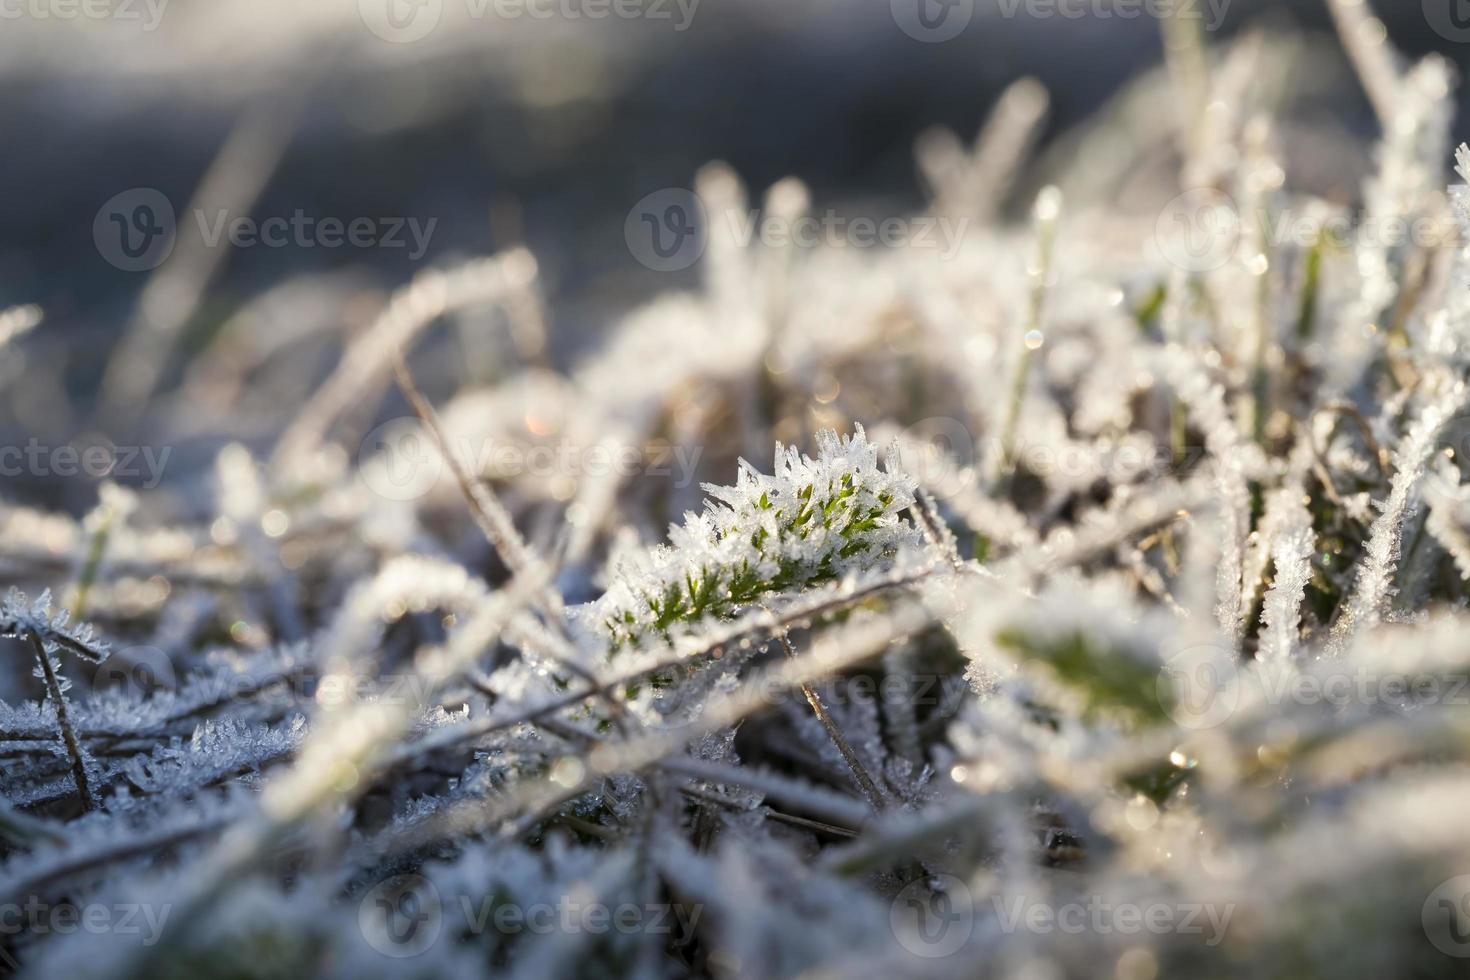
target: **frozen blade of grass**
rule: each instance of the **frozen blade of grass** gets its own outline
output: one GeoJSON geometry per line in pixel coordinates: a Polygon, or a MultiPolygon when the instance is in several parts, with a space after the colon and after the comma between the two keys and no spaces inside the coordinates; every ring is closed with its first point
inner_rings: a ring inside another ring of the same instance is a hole
{"type": "Polygon", "coordinates": [[[97,804],[88,773],[88,762],[75,731],[70,722],[68,705],[58,672],[58,666],[53,660],[40,636],[33,632],[28,635],[36,657],[39,671],[44,679],[47,695],[53,707],[61,739],[71,763],[71,767],[83,811],[92,810],[97,804]]]}
{"type": "MultiPolygon", "coordinates": [[[[179,336],[198,309],[210,281],[231,252],[226,243],[209,241],[201,226],[198,237],[185,235],[166,263],[148,278],[136,311],[109,360],[100,393],[103,414],[125,429],[143,415],[169,362],[179,336]]],[[[182,215],[241,216],[248,214],[282,159],[306,101],[310,78],[320,63],[311,63],[283,89],[257,99],[227,137],[182,215]]]]}
{"type": "Polygon", "coordinates": [[[931,494],[921,488],[916,491],[913,513],[926,540],[933,548],[956,568],[960,567],[962,563],[955,538],[939,511],[938,505],[931,494]]]}
{"type": "Polygon", "coordinates": [[[1230,464],[1223,463],[1217,467],[1217,490],[1219,495],[1218,524],[1222,547],[1216,578],[1217,586],[1216,616],[1223,633],[1238,644],[1243,632],[1243,542],[1249,532],[1249,497],[1247,489],[1237,472],[1231,472],[1230,464]]]}
{"type": "Polygon", "coordinates": [[[985,830],[996,814],[996,801],[962,795],[918,814],[897,811],[858,840],[825,853],[820,862],[823,868],[839,875],[856,877],[911,854],[927,845],[934,846],[959,833],[979,835],[977,825],[985,830]]]}
{"type": "Polygon", "coordinates": [[[923,765],[924,757],[915,706],[909,692],[916,689],[913,667],[916,654],[912,645],[901,644],[886,653],[883,659],[884,675],[887,680],[882,691],[882,706],[886,730],[897,754],[916,766],[923,765]]]}
{"type": "MultiPolygon", "coordinates": [[[[1026,462],[1003,499],[986,496],[992,450],[1006,422],[1015,330],[1030,313],[1035,226],[972,223],[939,259],[913,241],[868,249],[744,239],[740,182],[724,167],[699,178],[715,222],[704,283],[654,300],[581,350],[557,349],[541,370],[508,378],[462,341],[537,291],[484,289],[491,311],[456,317],[461,341],[421,347],[425,369],[466,384],[439,418],[407,373],[404,393],[436,440],[516,453],[456,470],[472,520],[440,494],[398,501],[363,492],[374,463],[324,442],[365,420],[405,348],[446,295],[375,331],[376,355],[351,352],[309,407],[306,465],[258,466],[243,445],[269,445],[316,365],[362,282],[304,276],[229,327],[168,407],[182,409],[201,381],[222,377],[233,416],[149,413],[202,450],[108,534],[104,562],[92,527],[69,514],[0,503],[0,574],[35,585],[85,581],[88,616],[134,647],[87,682],[65,658],[106,652],[42,603],[4,600],[0,631],[41,647],[81,688],[60,693],[98,808],[67,821],[78,789],[51,697],[0,706],[0,890],[60,905],[165,900],[173,913],[157,946],[120,934],[24,935],[4,944],[32,975],[157,977],[241,962],[271,974],[381,974],[393,934],[417,933],[436,889],[444,927],[410,967],[433,974],[583,972],[594,961],[640,977],[697,971],[777,975],[974,973],[1041,964],[1059,975],[1187,975],[1212,968],[1367,979],[1450,962],[1424,941],[1453,922],[1421,916],[1470,858],[1466,674],[1467,589],[1439,545],[1469,570],[1462,434],[1470,295],[1466,255],[1371,239],[1374,222],[1442,216],[1443,66],[1429,60],[1402,76],[1352,250],[1333,245],[1344,211],[1281,179],[1274,142],[1348,162],[1360,147],[1299,125],[1300,93],[1320,109],[1321,78],[1294,92],[1277,83],[1287,63],[1314,64],[1286,34],[1176,51],[1081,140],[1061,137],[1037,177],[1067,187],[1068,215],[1044,299],[1045,357],[1034,357],[1015,446],[1026,462]],[[1134,938],[1003,929],[1016,898],[1060,907],[1082,894],[1125,907],[1249,907],[1218,950],[1180,928],[1134,938]],[[1171,107],[1186,101],[1184,187],[1231,195],[1244,227],[1243,248],[1211,269],[1166,254],[1197,226],[1155,224],[1174,154],[1171,107]],[[585,896],[599,905],[696,909],[706,917],[681,936],[637,930],[540,937],[494,928],[497,914],[585,896]],[[901,917],[964,912],[960,882],[982,914],[950,958],[921,957],[901,917]],[[648,462],[664,448],[705,453],[671,479],[648,466],[534,470],[535,453],[565,448],[648,462]],[[702,492],[692,475],[820,430],[815,450],[702,492]],[[305,643],[264,647],[271,603],[296,609],[305,643]],[[1377,337],[1351,351],[1332,332],[1385,299],[1377,337]],[[833,441],[859,417],[883,438],[833,441]],[[983,562],[959,562],[945,519],[983,562]],[[479,574],[487,566],[515,583],[497,595],[479,574]],[[896,441],[910,470],[879,462],[896,441]]],[[[77,421],[56,372],[21,344],[0,353],[14,407],[77,421]]],[[[941,137],[923,165],[945,204],[988,209],[1003,189],[969,186],[987,153],[941,137]]],[[[778,226],[819,219],[799,185],[774,184],[757,219],[778,226]]]]}
{"type": "Polygon", "coordinates": [[[1459,473],[1455,465],[1446,460],[1441,462],[1439,472],[1435,475],[1445,486],[1440,495],[1430,503],[1425,528],[1451,557],[1462,579],[1470,581],[1470,535],[1465,527],[1470,521],[1470,508],[1466,507],[1470,499],[1470,493],[1461,481],[1459,473]]]}
{"type": "Polygon", "coordinates": [[[11,845],[26,847],[41,843],[60,844],[67,839],[63,828],[49,821],[33,817],[18,811],[3,799],[0,799],[0,839],[11,845]]]}
{"type": "MultiPolygon", "coordinates": [[[[834,720],[815,688],[810,683],[802,682],[800,689],[816,717],[838,750],[873,812],[882,812],[888,805],[887,797],[872,778],[834,720]]],[[[784,632],[778,639],[789,658],[795,659],[799,656],[784,632]]]]}
{"type": "Polygon", "coordinates": [[[1049,185],[1039,193],[1033,207],[1032,216],[1035,227],[1034,253],[1027,269],[1030,280],[1030,291],[1022,325],[1020,342],[1013,364],[1011,385],[994,472],[996,480],[1009,479],[1015,468],[1015,442],[1034,354],[1043,342],[1042,327],[1046,295],[1052,273],[1052,261],[1063,201],[1061,190],[1049,185]]]}
{"type": "Polygon", "coordinates": [[[1198,19],[1187,15],[1177,8],[1171,8],[1160,20],[1166,65],[1178,95],[1176,111],[1178,116],[1182,150],[1186,158],[1198,152],[1202,125],[1207,114],[1210,83],[1210,70],[1201,27],[1198,19]]]}
{"type": "MultiPolygon", "coordinates": [[[[260,859],[282,836],[328,812],[332,804],[349,800],[368,789],[368,778],[382,771],[392,755],[392,744],[406,733],[416,715],[431,706],[432,696],[466,669],[484,652],[485,637],[496,635],[508,621],[545,583],[516,579],[505,592],[477,605],[469,619],[452,632],[444,645],[415,658],[419,683],[411,687],[411,697],[350,705],[327,711],[317,721],[293,765],[270,781],[262,797],[258,816],[229,830],[202,863],[178,903],[180,910],[167,936],[185,935],[219,902],[235,878],[249,875],[260,859]]],[[[141,952],[119,975],[143,977],[150,973],[169,946],[166,942],[141,952]]]]}
{"type": "Polygon", "coordinates": [[[695,177],[695,191],[705,209],[708,220],[708,237],[702,269],[705,282],[717,309],[728,315],[745,316],[752,313],[748,300],[750,288],[755,279],[751,253],[740,233],[741,223],[750,210],[744,185],[733,169],[722,161],[702,166],[695,177]]]}
{"type": "MultiPolygon", "coordinates": [[[[450,444],[433,407],[418,388],[400,353],[393,356],[393,370],[397,382],[422,422],[431,432],[442,456],[447,462],[479,528],[518,581],[538,582],[533,602],[545,615],[556,648],[541,651],[559,665],[589,684],[596,679],[579,661],[575,643],[566,624],[561,596],[551,585],[551,571],[531,549],[520,535],[506,510],[486,483],[475,478],[450,444]]],[[[616,724],[624,725],[622,706],[612,698],[602,697],[616,724]]]]}
{"type": "Polygon", "coordinates": [[[1430,319],[1429,342],[1432,350],[1461,363],[1470,357],[1470,147],[1462,142],[1455,150],[1455,172],[1461,181],[1449,187],[1450,202],[1462,244],[1453,257],[1443,311],[1430,319]]]}
{"type": "Polygon", "coordinates": [[[84,517],[83,526],[90,536],[86,553],[64,605],[76,617],[85,615],[87,600],[105,555],[115,522],[123,521],[136,506],[136,495],[108,481],[100,486],[98,505],[84,517]]]}
{"type": "Polygon", "coordinates": [[[1121,494],[1116,502],[1089,511],[1080,516],[1074,527],[1059,528],[1042,540],[1039,546],[1023,550],[994,566],[995,577],[1025,582],[1069,568],[1115,548],[1132,537],[1160,525],[1182,520],[1214,499],[1216,493],[1208,481],[1196,477],[1184,482],[1165,482],[1144,492],[1121,494]]]}
{"type": "Polygon", "coordinates": [[[955,135],[945,128],[923,133],[915,147],[916,161],[933,200],[936,212],[974,222],[989,221],[1003,204],[1020,168],[1034,144],[1049,107],[1049,94],[1038,80],[1027,77],[1012,83],[1002,92],[974,143],[972,152],[967,152],[955,135]]]}
{"type": "Polygon", "coordinates": [[[673,756],[659,762],[659,768],[713,784],[737,786],[759,793],[766,798],[778,800],[788,807],[821,816],[825,820],[850,828],[861,827],[871,820],[873,815],[870,807],[851,797],[772,771],[764,771],[748,766],[732,766],[681,756],[673,756]]]}
{"type": "Polygon", "coordinates": [[[1393,575],[1400,553],[1402,528],[1413,504],[1415,490],[1435,449],[1438,436],[1443,426],[1464,408],[1470,394],[1464,381],[1453,381],[1414,420],[1395,454],[1395,470],[1388,497],[1383,503],[1381,512],[1370,527],[1363,557],[1358,566],[1352,593],[1339,612],[1328,639],[1327,652],[1329,656],[1340,656],[1356,631],[1374,626],[1381,620],[1391,592],[1393,575]]]}
{"type": "Polygon", "coordinates": [[[31,304],[0,309],[0,352],[4,349],[10,342],[28,332],[40,323],[44,317],[39,306],[31,304]]]}
{"type": "Polygon", "coordinates": [[[533,721],[604,694],[624,689],[654,673],[670,670],[688,661],[699,660],[726,648],[747,646],[773,638],[790,629],[805,626],[822,617],[852,609],[876,597],[914,588],[950,571],[942,566],[924,565],[811,590],[806,595],[775,608],[759,607],[728,623],[713,625],[702,631],[676,637],[672,645],[656,643],[640,650],[627,650],[616,662],[621,670],[595,684],[545,698],[513,710],[495,711],[485,717],[438,729],[418,741],[401,745],[389,763],[396,766],[423,754],[462,743],[533,721]]]}
{"type": "Polygon", "coordinates": [[[1304,521],[1282,532],[1273,548],[1275,578],[1264,599],[1259,659],[1270,661],[1289,661],[1300,641],[1300,611],[1311,576],[1311,558],[1314,548],[1315,536],[1308,522],[1304,521]]]}
{"type": "MultiPolygon", "coordinates": [[[[488,486],[468,471],[464,461],[449,443],[435,409],[419,389],[400,352],[395,352],[390,358],[395,379],[417,415],[432,435],[443,459],[447,462],[466,501],[477,526],[513,574],[545,575],[545,570],[517,531],[509,514],[488,486]]],[[[552,609],[559,613],[558,602],[552,609]]]]}
{"type": "Polygon", "coordinates": [[[1244,542],[1250,528],[1248,476],[1261,472],[1265,464],[1260,448],[1245,440],[1238,425],[1226,407],[1222,387],[1205,372],[1194,355],[1172,344],[1160,354],[1160,367],[1189,412],[1190,417],[1203,432],[1207,448],[1212,458],[1221,535],[1221,555],[1217,570],[1217,619],[1226,635],[1238,641],[1244,629],[1242,609],[1244,542]]]}
{"type": "Polygon", "coordinates": [[[12,590],[0,608],[0,635],[21,636],[31,643],[37,663],[37,674],[44,682],[47,698],[52,705],[60,738],[71,765],[71,771],[84,812],[95,808],[97,801],[89,771],[91,763],[71,722],[64,681],[59,674],[59,666],[52,657],[52,649],[65,649],[87,662],[98,663],[107,655],[106,648],[92,643],[89,627],[73,630],[67,628],[65,612],[53,617],[49,612],[49,593],[45,593],[32,607],[26,609],[23,596],[12,590]]]}
{"type": "Polygon", "coordinates": [[[70,827],[63,841],[37,849],[23,858],[0,865],[0,896],[31,896],[44,893],[49,886],[98,872],[110,865],[150,854],[177,843],[220,831],[244,811],[241,798],[228,796],[221,800],[201,800],[196,812],[180,814],[121,837],[109,820],[84,828],[70,827]]]}
{"type": "Polygon", "coordinates": [[[459,806],[382,843],[395,851],[499,827],[515,838],[540,821],[548,811],[593,787],[598,780],[617,773],[638,771],[679,751],[694,736],[731,727],[768,706],[770,692],[790,690],[848,668],[880,654],[893,642],[916,633],[932,622],[929,614],[915,602],[897,602],[883,619],[861,621],[834,628],[815,639],[812,651],[768,669],[725,697],[713,702],[688,726],[672,734],[653,733],[632,739],[606,742],[591,753],[584,764],[553,779],[537,779],[519,787],[506,798],[487,808],[483,803],[459,806]]]}
{"type": "Polygon", "coordinates": [[[51,596],[48,589],[29,607],[24,594],[12,588],[0,603],[0,635],[39,638],[49,647],[59,648],[89,663],[97,664],[106,659],[109,650],[107,645],[95,639],[91,627],[85,624],[69,625],[69,614],[64,610],[54,615],[50,612],[51,596]]]}
{"type": "MultiPolygon", "coordinates": [[[[1377,167],[1364,184],[1365,227],[1382,227],[1391,221],[1418,222],[1438,209],[1443,185],[1443,158],[1448,150],[1452,113],[1449,65],[1433,55],[1416,64],[1401,82],[1394,82],[1395,110],[1391,116],[1383,116],[1383,139],[1375,154],[1377,167]]],[[[1389,236],[1367,234],[1358,236],[1354,246],[1360,281],[1358,297],[1341,318],[1328,365],[1327,390],[1337,393],[1353,392],[1375,356],[1385,349],[1391,336],[1402,344],[1402,330],[1394,306],[1402,294],[1410,246],[1389,236]]]]}
{"type": "Polygon", "coordinates": [[[537,276],[536,260],[522,248],[494,256],[449,269],[422,273],[392,296],[380,315],[361,337],[353,342],[333,371],[278,441],[271,460],[279,466],[314,451],[333,425],[347,408],[379,392],[390,374],[394,355],[410,348],[421,332],[445,313],[455,310],[499,303],[531,287],[537,276]]]}
{"type": "Polygon", "coordinates": [[[881,438],[894,444],[909,471],[913,473],[929,497],[939,496],[953,513],[990,546],[1021,550],[1035,545],[1038,539],[1026,516],[1007,500],[990,496],[983,492],[973,468],[963,464],[946,450],[890,425],[881,430],[881,438]]]}
{"type": "Polygon", "coordinates": [[[1375,16],[1366,0],[1328,0],[1328,5],[1345,49],[1348,53],[1383,129],[1390,129],[1398,111],[1399,71],[1395,64],[1395,53],[1387,41],[1387,32],[1382,21],[1375,16]]]}

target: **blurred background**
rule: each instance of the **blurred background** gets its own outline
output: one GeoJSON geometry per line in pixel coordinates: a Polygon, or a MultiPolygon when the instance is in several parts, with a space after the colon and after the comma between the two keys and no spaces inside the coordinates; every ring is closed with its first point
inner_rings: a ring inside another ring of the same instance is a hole
{"type": "MultiPolygon", "coordinates": [[[[913,147],[922,132],[940,125],[969,141],[1005,86],[1035,76],[1051,95],[1037,160],[1008,200],[1017,214],[1056,173],[1094,170],[1078,153],[1096,154],[1099,183],[1122,208],[1136,187],[1178,180],[1164,120],[1137,120],[1101,147],[1075,135],[1162,62],[1161,28],[1149,5],[1072,0],[639,0],[366,0],[0,0],[0,135],[0,307],[38,303],[47,320],[4,364],[0,413],[6,432],[69,440],[85,425],[114,440],[147,423],[120,379],[107,377],[108,357],[133,323],[177,314],[176,338],[161,347],[146,387],[207,398],[209,385],[181,388],[190,352],[206,347],[221,324],[249,308],[265,330],[323,329],[283,320],[336,321],[336,347],[318,350],[299,370],[324,374],[340,352],[340,340],[379,310],[384,294],[424,269],[522,244],[537,256],[552,326],[548,361],[563,367],[609,334],[622,314],[658,292],[695,284],[699,267],[660,272],[636,260],[623,235],[630,208],[651,192],[691,185],[696,169],[713,159],[727,161],[755,195],[786,174],[807,181],[816,213],[828,208],[880,218],[923,206],[913,147]],[[197,245],[219,216],[258,218],[296,215],[372,222],[369,244],[197,245]],[[170,206],[178,218],[168,257],[118,255],[119,234],[142,234],[170,206]]],[[[1285,167],[1297,185],[1347,205],[1358,198],[1376,125],[1319,0],[1183,0],[1214,45],[1252,29],[1291,40],[1285,167]]],[[[1447,0],[1397,0],[1376,5],[1396,46],[1414,58],[1436,49],[1465,70],[1470,48],[1447,0]]],[[[11,494],[77,510],[96,498],[22,476],[11,494]]]]}

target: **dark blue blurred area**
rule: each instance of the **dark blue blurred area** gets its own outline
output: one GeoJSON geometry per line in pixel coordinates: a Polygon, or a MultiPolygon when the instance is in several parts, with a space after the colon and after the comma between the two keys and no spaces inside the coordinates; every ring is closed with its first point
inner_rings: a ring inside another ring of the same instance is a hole
{"type": "MultiPolygon", "coordinates": [[[[965,31],[945,43],[922,43],[898,29],[889,0],[834,2],[703,0],[685,31],[652,22],[521,23],[508,35],[487,18],[416,45],[388,44],[365,30],[353,0],[327,0],[304,6],[173,0],[157,32],[144,37],[115,24],[96,26],[81,44],[70,29],[7,32],[6,97],[1,101],[0,306],[31,301],[47,309],[46,341],[66,348],[68,384],[84,399],[146,276],[109,267],[92,243],[93,219],[104,200],[131,187],[157,188],[181,213],[231,128],[249,106],[310,85],[299,126],[252,214],[437,218],[429,251],[415,262],[402,249],[240,248],[226,258],[190,331],[199,332],[265,286],[311,271],[360,266],[388,288],[435,263],[525,243],[541,261],[566,356],[640,299],[698,274],[653,274],[630,260],[620,236],[629,205],[660,187],[689,186],[695,169],[713,159],[727,160],[755,193],[786,174],[807,180],[818,206],[857,199],[897,212],[921,201],[911,148],[921,130],[940,123],[969,139],[1003,87],[1025,74],[1040,78],[1051,94],[1050,135],[1076,124],[1162,57],[1156,19],[1004,17],[1000,0],[981,0],[965,31]],[[259,23],[258,37],[234,26],[259,23]]],[[[1215,44],[1248,27],[1331,31],[1321,3],[1229,0],[1215,44]]],[[[1433,33],[1417,0],[1378,4],[1394,44],[1411,56],[1437,49],[1464,66],[1470,51],[1433,33]]],[[[1343,127],[1370,137],[1375,128],[1365,99],[1347,74],[1334,108],[1343,127]]]]}

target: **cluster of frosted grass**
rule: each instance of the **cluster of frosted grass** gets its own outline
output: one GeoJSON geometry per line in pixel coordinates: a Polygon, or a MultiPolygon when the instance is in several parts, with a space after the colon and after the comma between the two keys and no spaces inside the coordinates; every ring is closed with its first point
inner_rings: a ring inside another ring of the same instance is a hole
{"type": "MultiPolygon", "coordinates": [[[[0,577],[34,595],[50,587],[70,619],[14,594],[0,606],[0,632],[26,642],[0,689],[0,909],[80,906],[137,928],[0,931],[0,951],[32,976],[334,975],[713,976],[1460,976],[1470,929],[1470,652],[1470,465],[1464,440],[1470,339],[1470,251],[1365,236],[1349,244],[1262,234],[1285,216],[1331,217],[1331,205],[1290,184],[1280,148],[1299,106],[1283,66],[1304,62],[1292,38],[1249,35],[1212,52],[1171,19],[1168,71],[1140,77],[1111,112],[1029,163],[1047,95],[1026,81],[1004,96],[973,149],[940,132],[917,148],[935,214],[971,220],[954,252],[744,245],[713,224],[703,289],[658,297],[613,326],[606,344],[561,371],[534,260],[518,249],[404,287],[326,378],[287,368],[339,347],[340,310],[361,298],[331,277],[291,282],[230,318],[174,372],[146,369],[146,426],[209,451],[136,499],[110,489],[87,517],[0,502],[0,577]],[[400,447],[355,439],[395,376],[404,393],[431,392],[419,444],[698,459],[705,487],[653,471],[526,473],[452,451],[422,495],[380,494],[400,447]],[[1167,202],[1185,188],[1229,196],[1242,218],[1238,246],[1218,263],[1180,264],[1167,202]],[[1020,226],[994,223],[1025,165],[1055,182],[1020,226]],[[503,323],[519,363],[464,362],[503,323]]],[[[1470,238],[1466,186],[1447,188],[1452,77],[1440,59],[1405,65],[1362,4],[1333,3],[1355,66],[1383,118],[1376,153],[1302,128],[1299,152],[1365,160],[1363,224],[1455,220],[1470,238]]],[[[55,405],[53,377],[15,367],[46,328],[31,306],[0,314],[0,398],[55,405]]],[[[711,214],[748,208],[739,180],[717,165],[696,179],[711,214]]],[[[790,179],[765,195],[767,214],[799,217],[810,196],[790,179]]]]}

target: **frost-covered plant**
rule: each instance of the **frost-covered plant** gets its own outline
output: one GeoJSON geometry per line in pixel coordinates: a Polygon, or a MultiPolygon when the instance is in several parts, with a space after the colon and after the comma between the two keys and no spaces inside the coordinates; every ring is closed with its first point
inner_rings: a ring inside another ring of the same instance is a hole
{"type": "Polygon", "coordinates": [[[762,474],[742,459],[735,486],[703,485],[710,499],[701,513],[686,513],[683,525],[670,526],[668,546],[621,556],[606,594],[581,614],[608,638],[612,650],[697,626],[706,618],[721,619],[764,598],[838,579],[853,570],[869,569],[906,546],[918,546],[922,536],[899,514],[914,504],[914,482],[889,460],[885,469],[860,424],[850,437],[827,431],[818,433],[816,458],[777,444],[773,474],[762,474]]]}
{"type": "Polygon", "coordinates": [[[97,638],[92,627],[84,623],[72,627],[68,610],[52,613],[52,600],[49,590],[44,591],[34,602],[29,602],[24,594],[12,588],[0,602],[0,636],[29,638],[38,641],[49,651],[62,650],[92,664],[101,663],[109,653],[108,645],[97,638]]]}
{"type": "MultiPolygon", "coordinates": [[[[542,311],[535,261],[522,249],[416,279],[349,345],[333,331],[361,288],[326,276],[294,279],[235,313],[175,372],[143,371],[149,430],[196,448],[157,489],[104,491],[67,512],[0,501],[0,580],[51,593],[112,643],[14,592],[0,604],[11,669],[0,671],[0,962],[32,976],[794,976],[1460,976],[1465,953],[1470,795],[1470,507],[1466,371],[1470,358],[1470,185],[1441,195],[1451,101],[1443,62],[1406,68],[1363,3],[1332,2],[1384,131],[1377,154],[1335,142],[1335,127],[1299,127],[1286,67],[1315,42],[1246,34],[1216,55],[1186,18],[1169,18],[1168,68],[1141,76],[1108,115],[1028,160],[1047,97],[1028,81],[1004,96],[972,153],[941,133],[919,147],[936,214],[973,221],[952,252],[743,244],[717,221],[702,290],[654,297],[568,366],[542,311]],[[1459,221],[1454,245],[1276,234],[1287,217],[1338,213],[1277,159],[1288,141],[1294,157],[1374,160],[1361,185],[1368,221],[1459,221]],[[1184,189],[1251,220],[1216,264],[1198,261],[1169,204],[1184,189]],[[10,913],[141,908],[141,929],[61,931],[10,913]],[[419,425],[368,432],[394,376],[419,425]],[[500,365],[483,337],[492,308],[514,336],[500,365]],[[777,448],[770,475],[741,462],[777,448]],[[581,466],[631,456],[649,467],[581,466]]],[[[40,364],[47,335],[31,307],[0,314],[0,396],[46,403],[15,363],[40,364]]],[[[718,164],[695,178],[709,212],[746,207],[739,178],[718,164]]],[[[766,193],[766,214],[799,221],[812,197],[792,178],[766,193]]]]}
{"type": "Polygon", "coordinates": [[[54,653],[63,650],[93,664],[99,663],[107,657],[107,646],[95,640],[90,627],[84,624],[75,629],[68,626],[69,612],[51,614],[51,594],[46,590],[30,607],[22,593],[12,588],[0,603],[0,636],[24,638],[32,645],[36,661],[35,676],[43,682],[63,747],[71,763],[73,775],[83,808],[91,808],[96,802],[93,786],[95,764],[83,748],[72,725],[66,693],[71,685],[54,653]]]}

